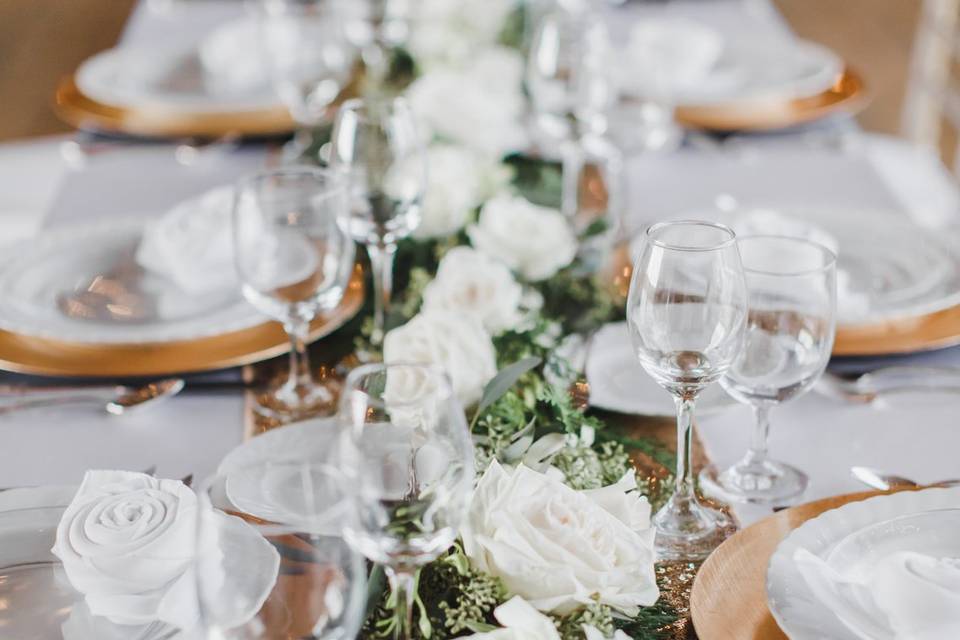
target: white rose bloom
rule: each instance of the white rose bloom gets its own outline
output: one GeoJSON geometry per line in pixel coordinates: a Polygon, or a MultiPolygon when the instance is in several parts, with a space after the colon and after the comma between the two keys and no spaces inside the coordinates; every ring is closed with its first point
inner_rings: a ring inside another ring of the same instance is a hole
{"type": "Polygon", "coordinates": [[[552,620],[540,612],[518,595],[494,609],[494,617],[504,628],[482,633],[465,636],[464,640],[560,640],[560,636],[552,620]]]}
{"type": "Polygon", "coordinates": [[[418,0],[411,19],[411,30],[408,46],[420,66],[426,69],[441,64],[450,64],[465,61],[477,48],[495,44],[503,31],[508,17],[516,5],[516,0],[418,0]]]}
{"type": "Polygon", "coordinates": [[[458,311],[479,319],[490,334],[495,335],[518,326],[523,319],[520,308],[523,297],[523,290],[511,273],[503,264],[472,248],[461,246],[450,250],[441,260],[435,279],[427,285],[423,293],[423,309],[427,311],[438,310],[458,311]]]}
{"type": "Polygon", "coordinates": [[[462,535],[465,552],[475,567],[500,578],[509,591],[526,599],[539,610],[563,615],[593,601],[605,604],[628,616],[638,615],[639,607],[653,605],[659,596],[654,571],[654,529],[649,525],[650,507],[646,498],[635,493],[636,481],[631,472],[616,484],[594,491],[575,491],[551,474],[541,474],[521,465],[514,470],[505,469],[494,460],[476,487],[462,535]]]}
{"type": "Polygon", "coordinates": [[[525,101],[522,91],[522,59],[519,54],[503,47],[492,47],[475,53],[464,67],[429,69],[408,88],[407,96],[412,109],[428,138],[434,137],[464,145],[475,150],[498,156],[524,148],[527,143],[527,135],[523,123],[525,101]]]}
{"type": "Polygon", "coordinates": [[[509,181],[510,170],[497,160],[462,146],[446,144],[435,144],[427,150],[427,184],[421,208],[421,221],[413,236],[420,238],[446,236],[456,233],[466,225],[472,212],[494,193],[500,190],[509,181]]]}
{"type": "MultiPolygon", "coordinates": [[[[108,638],[112,628],[105,620],[118,625],[146,625],[143,630],[165,625],[188,630],[199,620],[194,564],[198,518],[197,498],[193,491],[178,480],[158,479],[145,474],[121,471],[89,471],[58,525],[53,553],[58,557],[72,586],[84,595],[86,607],[95,618],[82,611],[66,628],[78,633],[92,624],[100,629],[95,636],[108,638]]],[[[238,606],[230,622],[241,625],[257,612],[275,583],[279,562],[277,551],[240,519],[217,512],[213,514],[217,527],[213,541],[229,549],[245,546],[244,567],[231,567],[231,574],[221,576],[226,587],[221,592],[224,598],[248,604],[245,608],[238,606]]],[[[219,547],[205,548],[202,557],[222,557],[219,547]]],[[[130,626],[124,636],[130,637],[130,626]]]]}
{"type": "Polygon", "coordinates": [[[503,194],[488,201],[481,209],[477,224],[469,226],[467,232],[473,246],[490,256],[501,261],[529,281],[539,281],[549,278],[562,268],[570,264],[577,253],[577,240],[565,217],[557,210],[532,204],[522,197],[503,194]]]}
{"type": "Polygon", "coordinates": [[[384,363],[410,363],[433,364],[439,367],[449,376],[456,397],[465,408],[479,401],[485,386],[496,374],[496,359],[494,347],[488,334],[479,320],[466,314],[443,310],[422,311],[404,325],[388,332],[384,339],[383,352],[384,363]]]}

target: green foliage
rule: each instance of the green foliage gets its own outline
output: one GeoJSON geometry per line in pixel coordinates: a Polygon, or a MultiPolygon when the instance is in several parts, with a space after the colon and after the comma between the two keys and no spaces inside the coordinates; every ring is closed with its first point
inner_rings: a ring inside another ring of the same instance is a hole
{"type": "Polygon", "coordinates": [[[621,445],[611,442],[605,442],[598,446],[590,447],[582,446],[566,448],[560,451],[552,461],[553,465],[563,472],[568,485],[577,490],[597,489],[617,482],[629,471],[633,469],[629,456],[621,445]]]}
{"type": "Polygon", "coordinates": [[[606,637],[611,637],[616,629],[611,608],[595,602],[558,620],[557,625],[562,640],[584,640],[583,625],[595,627],[606,637]]]}

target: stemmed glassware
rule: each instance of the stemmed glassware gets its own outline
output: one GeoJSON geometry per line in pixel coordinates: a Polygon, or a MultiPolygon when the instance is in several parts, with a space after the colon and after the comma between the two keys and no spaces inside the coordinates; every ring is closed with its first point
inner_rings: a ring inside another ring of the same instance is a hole
{"type": "Polygon", "coordinates": [[[635,264],[627,304],[627,320],[633,345],[642,366],[653,379],[674,396],[677,409],[677,468],[673,496],[652,518],[657,530],[656,543],[658,557],[662,559],[693,560],[705,557],[721,542],[729,524],[727,516],[700,503],[694,491],[690,451],[696,398],[703,389],[721,378],[741,352],[747,311],[747,295],[742,267],[734,233],[722,224],[698,221],[678,221],[655,224],[647,230],[642,252],[635,264]]]}
{"type": "Polygon", "coordinates": [[[458,404],[446,374],[433,366],[414,364],[374,364],[358,367],[348,376],[341,402],[340,415],[344,436],[342,459],[358,490],[360,518],[345,532],[347,540],[373,561],[384,565],[398,606],[394,638],[407,640],[411,637],[414,578],[417,568],[435,559],[452,545],[464,520],[474,478],[474,451],[463,408],[458,404]]]}
{"type": "Polygon", "coordinates": [[[310,323],[318,314],[335,309],[342,299],[354,267],[355,245],[346,232],[347,192],[343,177],[333,171],[302,167],[292,167],[263,173],[240,181],[236,188],[233,222],[233,247],[245,298],[264,313],[282,323],[291,341],[289,377],[284,384],[259,396],[259,412],[282,421],[298,420],[332,407],[333,397],[330,390],[316,382],[312,376],[306,348],[310,323]]]}
{"type": "Polygon", "coordinates": [[[211,640],[269,640],[279,638],[313,638],[317,640],[344,640],[356,638],[366,611],[366,564],[362,556],[344,542],[341,533],[344,524],[356,516],[356,500],[340,469],[321,462],[285,458],[252,460],[245,466],[223,469],[202,484],[198,492],[197,530],[195,572],[202,637],[211,640]]]}
{"type": "MultiPolygon", "coordinates": [[[[348,41],[343,17],[329,0],[259,0],[257,4],[262,52],[267,56],[267,64],[276,93],[300,128],[287,155],[298,160],[314,150],[314,130],[328,121],[331,105],[349,81],[356,56],[355,47],[348,41]]],[[[317,163],[317,158],[308,158],[313,162],[317,163]]]]}
{"type": "Polygon", "coordinates": [[[724,389],[737,400],[752,407],[755,415],[755,426],[752,444],[741,461],[721,472],[711,465],[700,474],[701,485],[710,492],[732,501],[766,504],[783,504],[802,494],[808,483],[807,475],[796,468],[770,459],[767,454],[770,408],[807,392],[822,375],[831,354],[836,327],[836,261],[832,251],[818,244],[804,239],[770,236],[751,236],[738,239],[749,296],[749,311],[744,349],[721,380],[724,389]]]}
{"type": "Polygon", "coordinates": [[[369,98],[346,101],[341,107],[336,118],[332,139],[330,166],[343,174],[347,179],[350,211],[348,228],[354,239],[365,245],[370,259],[374,285],[374,327],[371,339],[376,346],[382,342],[392,294],[393,261],[398,241],[411,233],[420,223],[420,204],[426,184],[426,157],[423,143],[418,134],[414,117],[406,101],[401,98],[369,98]]]}

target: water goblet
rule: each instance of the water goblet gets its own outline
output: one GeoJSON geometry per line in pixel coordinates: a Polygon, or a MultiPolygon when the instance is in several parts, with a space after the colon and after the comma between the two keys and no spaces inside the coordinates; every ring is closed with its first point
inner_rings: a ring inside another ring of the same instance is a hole
{"type": "Polygon", "coordinates": [[[284,422],[302,419],[333,407],[333,393],[313,378],[306,349],[310,323],[319,313],[333,311],[341,301],[354,267],[355,245],[346,232],[347,192],[342,176],[332,171],[305,167],[290,167],[256,175],[238,182],[234,208],[233,232],[235,259],[245,298],[258,309],[283,324],[291,343],[289,374],[285,383],[259,396],[257,409],[261,414],[284,422]]]}
{"type": "Polygon", "coordinates": [[[366,562],[341,538],[343,524],[356,516],[356,500],[339,467],[294,457],[249,460],[247,465],[223,469],[204,482],[198,492],[196,555],[194,569],[200,613],[200,637],[212,640],[269,640],[277,638],[310,638],[316,640],[345,640],[355,638],[363,621],[366,608],[366,562]]]}
{"type": "Polygon", "coordinates": [[[260,43],[275,91],[298,125],[298,130],[291,144],[285,151],[290,159],[319,163],[319,158],[306,156],[313,153],[317,146],[313,132],[328,121],[330,107],[350,79],[356,55],[355,47],[349,42],[343,18],[331,0],[259,0],[257,5],[259,22],[260,43]]]}
{"type": "Polygon", "coordinates": [[[728,500],[761,504],[785,504],[802,494],[809,481],[801,470],[769,458],[767,452],[770,411],[774,406],[806,393],[824,372],[832,350],[836,323],[836,261],[832,252],[821,245],[804,239],[772,236],[751,236],[738,239],[749,296],[749,309],[744,349],[721,380],[723,388],[737,400],[752,407],[755,417],[754,433],[751,446],[739,462],[722,472],[712,465],[701,472],[700,481],[705,490],[728,500]]]}
{"type": "Polygon", "coordinates": [[[691,463],[691,448],[695,401],[701,391],[721,378],[741,352],[746,315],[746,288],[735,236],[730,229],[720,224],[698,221],[677,221],[655,224],[646,231],[643,248],[634,268],[627,304],[627,320],[633,345],[642,366],[653,379],[673,395],[677,409],[677,467],[673,495],[652,519],[657,530],[656,547],[659,559],[695,561],[704,558],[721,542],[730,524],[725,515],[700,503],[694,491],[691,463]]]}
{"type": "Polygon", "coordinates": [[[394,638],[405,640],[411,638],[415,570],[439,556],[452,545],[465,518],[474,478],[474,451],[463,408],[457,401],[447,376],[433,366],[414,364],[372,364],[359,367],[349,374],[341,401],[340,416],[344,439],[342,459],[360,492],[358,520],[345,531],[346,539],[369,559],[384,565],[398,606],[394,638]]]}
{"type": "Polygon", "coordinates": [[[426,157],[423,143],[417,132],[413,114],[403,98],[368,98],[347,101],[340,107],[333,130],[330,165],[347,177],[349,199],[349,231],[356,241],[365,245],[370,259],[374,288],[374,328],[370,339],[375,346],[382,342],[392,294],[393,261],[398,241],[411,233],[420,223],[420,203],[425,189],[426,175],[426,157]]]}

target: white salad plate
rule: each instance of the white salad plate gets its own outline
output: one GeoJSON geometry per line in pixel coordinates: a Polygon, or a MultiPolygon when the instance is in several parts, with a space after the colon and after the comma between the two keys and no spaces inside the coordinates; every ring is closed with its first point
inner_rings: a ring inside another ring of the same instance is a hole
{"type": "MultiPolygon", "coordinates": [[[[767,601],[771,612],[781,629],[793,640],[862,640],[862,636],[852,630],[812,591],[794,559],[796,552],[802,548],[825,560],[842,571],[869,563],[893,551],[916,551],[929,554],[943,553],[948,556],[960,552],[960,538],[956,535],[954,510],[960,508],[960,489],[935,488],[919,491],[909,491],[875,497],[836,508],[804,523],[781,542],[770,559],[766,576],[767,601]],[[946,528],[938,527],[934,519],[946,528]]],[[[873,639],[892,640],[892,636],[873,639]]]]}
{"type": "MultiPolygon", "coordinates": [[[[653,380],[641,366],[634,352],[626,322],[605,325],[595,335],[590,343],[586,366],[586,375],[590,390],[590,405],[597,408],[629,414],[658,417],[673,417],[676,413],[673,397],[653,380]]],[[[706,415],[720,411],[737,403],[716,383],[707,388],[699,397],[697,403],[697,415],[706,415]]]]}
{"type": "Polygon", "coordinates": [[[67,315],[58,304],[59,297],[85,287],[95,277],[124,266],[135,268],[134,254],[144,231],[143,220],[107,221],[45,233],[19,245],[0,265],[0,329],[23,335],[90,344],[160,343],[214,336],[254,326],[264,322],[264,316],[245,301],[240,291],[232,289],[191,296],[166,278],[144,271],[138,280],[143,302],[152,308],[152,312],[141,319],[133,320],[80,318],[67,315]]]}

